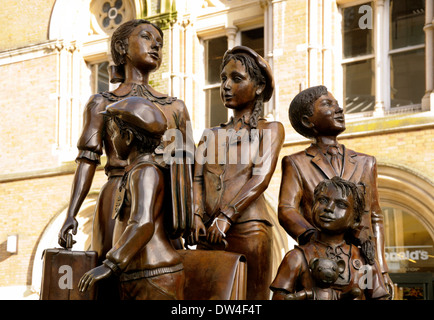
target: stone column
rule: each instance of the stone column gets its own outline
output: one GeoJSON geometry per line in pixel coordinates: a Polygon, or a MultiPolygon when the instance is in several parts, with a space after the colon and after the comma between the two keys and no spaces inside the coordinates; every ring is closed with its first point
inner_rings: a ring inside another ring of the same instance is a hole
{"type": "Polygon", "coordinates": [[[332,34],[333,30],[332,25],[332,6],[331,1],[327,0],[323,0],[322,4],[323,8],[323,34],[322,55],[323,59],[322,63],[323,65],[322,70],[322,74],[323,84],[328,88],[333,88],[332,83],[333,66],[332,43],[332,34]]]}
{"type": "Polygon", "coordinates": [[[422,99],[422,110],[427,111],[434,111],[434,45],[434,0],[426,0],[425,15],[425,23],[424,27],[425,35],[425,70],[426,88],[424,97],[422,99]]]}
{"type": "Polygon", "coordinates": [[[308,82],[309,80],[308,87],[319,85],[320,80],[318,74],[318,60],[319,44],[318,40],[319,36],[318,5],[319,6],[318,0],[309,0],[309,22],[308,26],[309,30],[308,45],[308,82]]]}
{"type": "Polygon", "coordinates": [[[235,45],[235,40],[238,29],[238,28],[234,26],[230,26],[226,28],[226,32],[228,44],[228,49],[232,49],[235,45]]]}
{"type": "Polygon", "coordinates": [[[387,59],[386,61],[387,54],[385,54],[385,40],[383,36],[384,17],[385,15],[384,7],[385,1],[383,0],[376,0],[375,3],[375,27],[374,31],[375,47],[375,101],[374,116],[380,116],[384,115],[385,111],[385,95],[384,90],[386,90],[385,86],[386,80],[386,69],[387,59]]]}

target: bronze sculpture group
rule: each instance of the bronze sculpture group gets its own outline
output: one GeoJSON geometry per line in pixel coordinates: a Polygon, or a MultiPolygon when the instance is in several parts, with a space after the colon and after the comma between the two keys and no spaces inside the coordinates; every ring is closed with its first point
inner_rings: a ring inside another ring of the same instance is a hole
{"type": "MultiPolygon", "coordinates": [[[[285,256],[273,281],[272,276],[272,223],[264,195],[275,169],[285,136],[283,124],[262,118],[263,104],[271,98],[274,88],[272,70],[266,61],[252,49],[240,45],[227,51],[221,65],[221,98],[225,106],[233,110],[233,116],[228,122],[204,131],[196,150],[191,136],[188,111],[181,100],[156,92],[149,84],[149,75],[160,66],[162,59],[163,31],[146,20],[132,20],[120,26],[112,36],[111,48],[114,64],[110,81],[122,83],[116,90],[97,94],[90,98],[85,109],[83,131],[78,143],[77,170],[75,174],[67,216],[59,234],[59,244],[64,247],[69,232],[77,233],[76,215],[90,188],[101,155],[105,152],[107,159],[105,170],[108,180],[101,190],[95,212],[91,249],[98,253],[99,265],[82,276],[78,289],[85,291],[94,285],[98,286],[99,298],[144,299],[183,299],[185,278],[183,263],[179,251],[193,244],[205,258],[209,250],[224,250],[245,256],[247,263],[247,299],[270,299],[270,288],[274,299],[388,299],[393,292],[384,257],[382,213],[378,201],[375,158],[348,149],[337,142],[337,136],[345,130],[344,112],[324,85],[301,91],[291,103],[289,112],[291,123],[299,133],[314,141],[306,150],[283,158],[278,213],[280,224],[299,244],[285,256]],[[174,139],[167,139],[167,130],[175,130],[174,139]],[[367,287],[360,284],[367,276],[370,281],[367,287]]],[[[203,269],[206,258],[196,266],[203,269]]]]}

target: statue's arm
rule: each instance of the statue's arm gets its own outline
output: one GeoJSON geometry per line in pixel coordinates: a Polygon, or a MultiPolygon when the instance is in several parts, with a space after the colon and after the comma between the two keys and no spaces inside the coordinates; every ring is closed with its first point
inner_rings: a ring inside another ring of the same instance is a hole
{"type": "Polygon", "coordinates": [[[377,167],[375,157],[373,161],[371,176],[372,177],[371,194],[371,221],[374,235],[375,239],[376,249],[380,269],[382,273],[388,272],[387,264],[385,259],[384,244],[384,218],[379,202],[377,182],[377,167]]]}
{"type": "Polygon", "coordinates": [[[143,249],[152,237],[155,229],[155,210],[162,207],[164,185],[164,181],[161,171],[150,165],[131,172],[129,184],[131,195],[131,213],[125,229],[120,237],[106,256],[107,261],[103,262],[109,266],[117,266],[115,273],[119,273],[126,268],[131,260],[139,251],[143,249]]]}
{"type": "Polygon", "coordinates": [[[270,286],[270,288],[273,293],[272,300],[286,300],[290,299],[292,294],[293,296],[296,292],[296,288],[298,284],[303,283],[301,278],[305,272],[303,271],[307,268],[304,256],[301,250],[295,248],[289,251],[282,260],[275,277],[273,281],[270,286]]]}
{"type": "Polygon", "coordinates": [[[70,198],[65,221],[59,233],[59,245],[65,248],[67,235],[70,230],[76,235],[78,224],[75,218],[84,200],[88,194],[94,177],[97,166],[100,164],[100,157],[102,153],[103,145],[102,139],[104,122],[103,117],[99,112],[105,107],[105,99],[100,95],[93,95],[86,104],[83,117],[83,130],[78,142],[77,147],[79,151],[76,161],[78,165],[75,173],[72,185],[70,198]]]}
{"type": "Polygon", "coordinates": [[[204,189],[203,162],[204,160],[203,155],[203,151],[206,146],[206,144],[201,140],[196,151],[196,156],[194,165],[193,184],[193,198],[194,220],[194,227],[192,237],[189,241],[189,244],[193,245],[199,241],[199,235],[206,235],[206,229],[203,222],[204,212],[205,214],[204,205],[205,198],[204,189]]]}
{"type": "Polygon", "coordinates": [[[297,167],[290,156],[285,156],[282,160],[282,174],[279,197],[278,214],[279,221],[281,225],[290,236],[301,244],[305,243],[308,239],[310,233],[314,232],[315,228],[306,220],[300,211],[300,204],[303,194],[303,185],[300,173],[297,167]]]}
{"type": "Polygon", "coordinates": [[[253,168],[253,173],[251,177],[234,196],[230,202],[224,205],[221,209],[222,213],[233,222],[237,221],[243,211],[267,189],[273,174],[275,170],[281,148],[283,144],[285,135],[283,125],[279,122],[272,122],[264,130],[268,129],[271,133],[271,142],[269,146],[264,139],[262,145],[262,159],[261,163],[253,168]]]}
{"type": "Polygon", "coordinates": [[[78,166],[75,173],[71,192],[70,201],[68,206],[67,213],[64,223],[59,233],[59,243],[62,247],[66,247],[67,239],[67,234],[69,233],[70,229],[74,235],[77,233],[78,222],[75,218],[84,200],[88,194],[91,186],[97,165],[93,162],[82,160],[78,160],[78,166]]]}

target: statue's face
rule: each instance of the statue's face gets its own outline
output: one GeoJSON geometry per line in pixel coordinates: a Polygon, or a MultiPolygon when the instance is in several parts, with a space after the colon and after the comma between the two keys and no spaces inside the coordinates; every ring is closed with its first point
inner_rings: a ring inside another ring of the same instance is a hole
{"type": "Polygon", "coordinates": [[[309,117],[306,116],[306,120],[307,125],[311,125],[315,133],[323,136],[327,135],[331,135],[335,136],[341,133],[345,130],[345,120],[343,110],[339,105],[337,101],[329,91],[327,95],[323,95],[314,102],[313,111],[313,115],[309,117]]]}
{"type": "Polygon", "coordinates": [[[319,194],[312,208],[313,217],[315,226],[322,232],[330,234],[342,234],[354,225],[354,203],[353,196],[344,196],[339,188],[338,190],[333,186],[329,186],[319,194]]]}
{"type": "Polygon", "coordinates": [[[162,59],[162,52],[163,40],[158,30],[153,26],[149,24],[139,24],[128,38],[128,46],[126,54],[127,61],[129,59],[132,64],[140,70],[154,71],[160,67],[162,59]]]}
{"type": "Polygon", "coordinates": [[[253,110],[256,97],[256,91],[258,87],[254,80],[251,79],[243,64],[240,61],[231,59],[224,67],[221,73],[221,80],[220,95],[225,107],[238,110],[253,110]]]}

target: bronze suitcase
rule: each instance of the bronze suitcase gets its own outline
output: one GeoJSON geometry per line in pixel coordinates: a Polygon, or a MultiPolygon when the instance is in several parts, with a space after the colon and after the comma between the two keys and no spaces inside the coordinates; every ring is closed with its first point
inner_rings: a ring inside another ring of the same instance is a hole
{"type": "Polygon", "coordinates": [[[241,254],[218,250],[178,250],[183,259],[184,269],[186,281],[185,280],[184,300],[245,300],[247,291],[247,264],[245,256],[241,254]]]}
{"type": "Polygon", "coordinates": [[[67,249],[57,248],[44,250],[42,257],[43,261],[43,270],[41,287],[40,300],[95,300],[96,296],[96,290],[94,286],[85,293],[78,292],[78,284],[80,279],[84,273],[97,266],[97,253],[94,251],[75,251],[71,250],[72,246],[72,234],[68,239],[67,249]]]}

